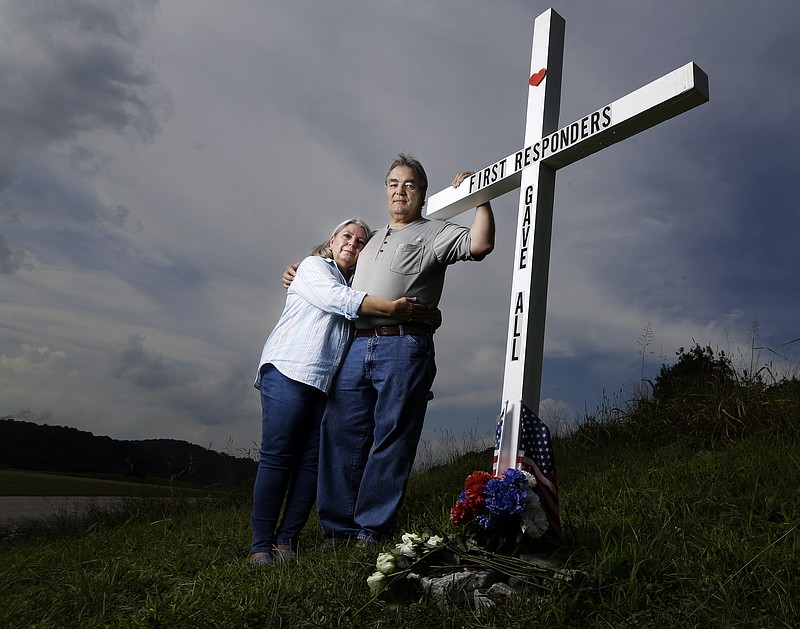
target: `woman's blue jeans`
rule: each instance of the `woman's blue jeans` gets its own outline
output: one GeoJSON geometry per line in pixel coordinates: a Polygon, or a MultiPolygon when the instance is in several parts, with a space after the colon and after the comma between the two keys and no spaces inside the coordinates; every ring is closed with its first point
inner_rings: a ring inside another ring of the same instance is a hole
{"type": "Polygon", "coordinates": [[[254,486],[252,514],[253,539],[250,553],[271,551],[275,544],[291,544],[294,548],[315,502],[318,468],[319,442],[319,430],[327,399],[323,392],[309,385],[292,380],[281,374],[271,363],[263,367],[261,383],[262,423],[262,436],[259,465],[254,486]]]}
{"type": "Polygon", "coordinates": [[[325,536],[377,539],[390,533],[404,496],[421,434],[428,401],[436,370],[432,335],[427,334],[355,338],[349,349],[330,395],[322,424],[317,506],[319,519],[325,536]]]}

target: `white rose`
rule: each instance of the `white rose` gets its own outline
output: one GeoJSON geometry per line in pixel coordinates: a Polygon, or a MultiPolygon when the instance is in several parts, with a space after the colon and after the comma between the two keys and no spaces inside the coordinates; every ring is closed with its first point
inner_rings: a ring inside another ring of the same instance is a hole
{"type": "Polygon", "coordinates": [[[525,478],[525,485],[527,485],[526,492],[528,488],[532,488],[536,487],[538,483],[535,478],[530,472],[522,471],[525,478]]]}
{"type": "Polygon", "coordinates": [[[407,557],[412,557],[412,558],[417,556],[417,551],[413,542],[408,541],[397,545],[396,547],[399,553],[407,557]]]}
{"type": "Polygon", "coordinates": [[[377,570],[385,574],[391,573],[396,568],[396,558],[394,554],[382,552],[377,556],[376,566],[377,570]]]}
{"type": "Polygon", "coordinates": [[[533,538],[539,538],[546,532],[549,525],[546,514],[543,509],[538,495],[531,490],[526,490],[529,500],[526,508],[522,515],[521,522],[521,528],[524,533],[533,538]]]}
{"type": "Polygon", "coordinates": [[[387,578],[385,574],[381,572],[375,572],[367,578],[367,583],[373,595],[379,594],[386,588],[387,584],[387,578]]]}
{"type": "Polygon", "coordinates": [[[426,547],[433,548],[444,542],[444,538],[440,536],[431,536],[425,543],[426,547]]]}
{"type": "Polygon", "coordinates": [[[407,543],[418,543],[423,541],[421,537],[414,533],[406,533],[401,536],[402,542],[407,543]]]}

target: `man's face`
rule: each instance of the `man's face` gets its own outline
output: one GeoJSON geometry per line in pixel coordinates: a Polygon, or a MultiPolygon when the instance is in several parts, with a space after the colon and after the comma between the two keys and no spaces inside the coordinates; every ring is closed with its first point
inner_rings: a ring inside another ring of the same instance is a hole
{"type": "Polygon", "coordinates": [[[402,224],[412,222],[420,217],[424,199],[424,192],[415,178],[413,171],[408,166],[398,166],[391,170],[386,182],[387,205],[392,224],[402,224]]]}

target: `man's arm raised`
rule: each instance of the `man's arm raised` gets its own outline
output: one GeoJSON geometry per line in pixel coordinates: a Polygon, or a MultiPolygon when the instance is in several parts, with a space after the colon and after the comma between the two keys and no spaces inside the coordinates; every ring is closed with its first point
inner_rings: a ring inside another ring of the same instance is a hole
{"type": "MultiPolygon", "coordinates": [[[[470,253],[474,260],[481,260],[494,250],[495,238],[495,222],[491,206],[489,202],[477,206],[475,213],[470,229],[470,234],[471,240],[470,253]]],[[[471,171],[465,171],[457,174],[452,183],[453,187],[458,187],[466,178],[475,174],[471,171]]]]}

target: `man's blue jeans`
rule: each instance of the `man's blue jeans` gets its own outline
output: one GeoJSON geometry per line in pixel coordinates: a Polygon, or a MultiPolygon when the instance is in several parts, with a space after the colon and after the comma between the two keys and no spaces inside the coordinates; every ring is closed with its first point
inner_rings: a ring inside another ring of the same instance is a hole
{"type": "Polygon", "coordinates": [[[294,549],[315,501],[318,469],[319,441],[319,429],[327,398],[321,390],[285,377],[271,363],[263,367],[261,386],[262,418],[262,436],[259,465],[254,486],[252,514],[253,538],[250,553],[271,551],[275,544],[291,544],[294,549]],[[283,505],[284,511],[279,526],[278,521],[283,505]]]}
{"type": "Polygon", "coordinates": [[[404,495],[420,438],[429,397],[436,370],[432,335],[426,334],[356,338],[349,349],[330,395],[322,423],[317,504],[319,519],[325,536],[358,537],[362,539],[376,539],[389,533],[404,495]]]}

